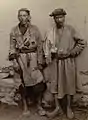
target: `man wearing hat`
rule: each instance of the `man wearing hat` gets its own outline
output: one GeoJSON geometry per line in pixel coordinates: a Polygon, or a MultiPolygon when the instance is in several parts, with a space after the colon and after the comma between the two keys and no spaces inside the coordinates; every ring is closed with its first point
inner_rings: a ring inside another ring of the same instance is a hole
{"type": "Polygon", "coordinates": [[[53,17],[55,24],[47,33],[45,39],[44,50],[47,64],[48,64],[50,71],[49,70],[50,82],[51,82],[50,86],[51,86],[50,90],[53,95],[54,95],[55,99],[56,108],[53,112],[49,114],[49,113],[46,115],[51,116],[49,115],[53,116],[56,115],[59,111],[60,110],[59,99],[61,99],[65,97],[66,95],[67,99],[67,107],[66,105],[67,117],[69,118],[73,118],[74,116],[74,115],[71,108],[71,100],[72,96],[76,93],[76,73],[75,58],[81,53],[84,48],[86,44],[84,41],[72,26],[68,25],[65,24],[65,18],[66,14],[67,14],[65,10],[61,8],[57,9],[56,9],[49,15],[52,17],[53,17]]]}
{"type": "Polygon", "coordinates": [[[13,61],[14,61],[15,66],[17,66],[17,64],[20,68],[20,76],[22,81],[22,85],[20,87],[22,97],[24,105],[24,113],[28,113],[29,114],[27,105],[28,95],[31,99],[32,100],[36,100],[37,98],[38,105],[37,103],[39,113],[40,115],[44,115],[45,113],[42,107],[41,106],[41,101],[42,93],[43,93],[45,88],[45,84],[43,82],[43,76],[41,72],[43,62],[42,39],[41,35],[37,27],[36,26],[31,24],[31,20],[30,11],[28,9],[24,8],[23,8],[18,11],[18,16],[19,24],[12,29],[10,36],[10,48],[9,59],[13,61]]]}

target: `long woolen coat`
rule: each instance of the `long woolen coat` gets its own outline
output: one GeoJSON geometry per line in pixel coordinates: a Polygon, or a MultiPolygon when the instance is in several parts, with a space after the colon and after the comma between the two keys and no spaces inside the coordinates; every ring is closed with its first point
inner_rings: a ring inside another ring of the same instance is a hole
{"type": "Polygon", "coordinates": [[[65,26],[61,29],[57,29],[57,27],[55,26],[50,29],[47,33],[45,38],[44,49],[46,60],[50,61],[50,64],[48,66],[48,77],[50,81],[51,86],[50,89],[51,93],[56,93],[58,94],[58,98],[63,98],[65,94],[74,95],[76,91],[76,68],[75,59],[81,52],[84,48],[86,43],[75,30],[72,26],[67,25],[63,25],[65,26]],[[66,54],[70,53],[70,55],[66,58],[65,59],[63,58],[62,60],[58,59],[58,65],[55,58],[52,61],[51,55],[53,50],[54,53],[57,49],[57,51],[61,50],[66,54]]]}
{"type": "Polygon", "coordinates": [[[33,49],[33,46],[36,47],[35,51],[28,53],[20,53],[19,52],[20,56],[18,59],[20,65],[23,72],[23,78],[26,86],[31,86],[36,85],[36,84],[41,82],[43,79],[43,77],[40,71],[37,69],[38,65],[38,64],[42,64],[43,60],[42,47],[42,38],[40,33],[38,29],[35,25],[29,25],[29,28],[28,26],[27,30],[24,35],[20,32],[19,25],[18,25],[12,29],[10,36],[10,55],[13,54],[17,52],[17,49],[22,48],[20,47],[24,46],[24,44],[25,40],[29,41],[29,47],[32,47],[33,49]]]}

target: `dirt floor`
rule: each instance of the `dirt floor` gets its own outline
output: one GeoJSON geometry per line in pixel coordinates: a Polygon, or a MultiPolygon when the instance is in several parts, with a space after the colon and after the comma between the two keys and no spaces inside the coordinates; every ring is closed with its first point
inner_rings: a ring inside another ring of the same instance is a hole
{"type": "MultiPolygon", "coordinates": [[[[37,109],[33,107],[31,107],[30,111],[31,109],[31,115],[29,116],[22,116],[22,109],[17,106],[10,106],[6,104],[1,104],[0,107],[0,120],[68,120],[66,117],[66,115],[59,115],[54,118],[40,117],[37,112],[37,109]]],[[[79,108],[75,107],[74,109],[75,117],[73,120],[88,120],[88,110],[86,109],[79,108]]]]}

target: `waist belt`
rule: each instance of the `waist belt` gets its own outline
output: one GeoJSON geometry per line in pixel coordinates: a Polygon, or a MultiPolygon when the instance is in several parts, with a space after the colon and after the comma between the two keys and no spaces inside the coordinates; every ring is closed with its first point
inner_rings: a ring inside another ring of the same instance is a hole
{"type": "Polygon", "coordinates": [[[22,54],[27,53],[36,53],[37,49],[38,48],[34,48],[32,49],[28,50],[30,49],[25,50],[21,49],[17,49],[17,52],[20,53],[24,53],[22,54]]]}

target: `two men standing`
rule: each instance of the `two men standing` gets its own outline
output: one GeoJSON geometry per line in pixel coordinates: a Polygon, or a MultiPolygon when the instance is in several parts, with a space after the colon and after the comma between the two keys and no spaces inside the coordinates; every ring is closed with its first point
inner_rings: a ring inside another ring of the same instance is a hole
{"type": "MultiPolygon", "coordinates": [[[[44,45],[44,50],[46,61],[47,64],[51,72],[49,77],[51,82],[50,86],[51,88],[51,92],[54,96],[56,109],[51,113],[51,117],[52,116],[56,115],[59,111],[60,110],[59,99],[62,99],[66,94],[67,98],[67,117],[72,118],[74,117],[74,115],[71,108],[71,98],[76,92],[76,81],[75,83],[76,74],[75,59],[81,52],[84,48],[85,47],[85,43],[83,39],[79,36],[73,27],[65,24],[65,16],[67,13],[62,9],[56,9],[49,15],[54,18],[55,24],[55,26],[47,33],[44,45]]],[[[43,92],[45,88],[43,81],[43,76],[39,69],[42,69],[43,59],[43,53],[42,38],[38,29],[38,28],[30,23],[31,18],[30,15],[30,11],[26,9],[20,9],[18,13],[18,18],[20,22],[17,26],[12,29],[10,36],[10,59],[12,60],[17,59],[17,61],[22,71],[22,74],[21,79],[22,77],[24,82],[25,88],[25,90],[23,90],[22,95],[27,101],[27,97],[26,93],[34,94],[37,90],[39,95],[38,104],[38,108],[40,112],[40,114],[45,115],[45,112],[41,106],[41,100],[43,92]],[[37,88],[36,90],[34,89],[37,88]]],[[[24,110],[27,111],[27,107],[25,104],[24,110]]]]}

